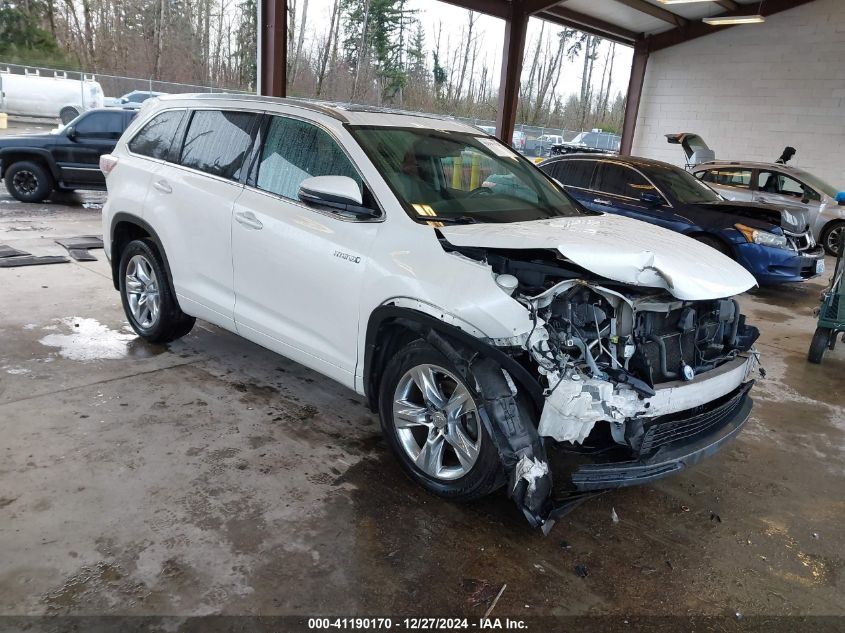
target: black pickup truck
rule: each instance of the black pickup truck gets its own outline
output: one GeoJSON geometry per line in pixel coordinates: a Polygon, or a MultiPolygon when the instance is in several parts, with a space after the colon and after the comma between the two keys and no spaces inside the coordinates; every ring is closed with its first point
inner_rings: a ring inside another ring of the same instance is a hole
{"type": "Polygon", "coordinates": [[[13,197],[22,202],[39,202],[49,197],[54,190],[71,191],[78,189],[105,190],[105,179],[99,168],[99,157],[113,150],[118,140],[136,114],[138,110],[120,109],[96,109],[85,112],[63,127],[48,133],[17,136],[0,137],[0,177],[5,179],[6,188],[13,197]]]}

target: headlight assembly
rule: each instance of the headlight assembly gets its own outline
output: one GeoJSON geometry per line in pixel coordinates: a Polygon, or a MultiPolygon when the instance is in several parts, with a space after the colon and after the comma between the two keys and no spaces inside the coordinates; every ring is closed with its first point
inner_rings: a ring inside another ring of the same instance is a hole
{"type": "Polygon", "coordinates": [[[789,248],[789,244],[787,238],[782,235],[777,235],[773,233],[752,228],[742,224],[736,224],[735,228],[740,231],[747,240],[749,242],[761,245],[779,248],[789,248]]]}

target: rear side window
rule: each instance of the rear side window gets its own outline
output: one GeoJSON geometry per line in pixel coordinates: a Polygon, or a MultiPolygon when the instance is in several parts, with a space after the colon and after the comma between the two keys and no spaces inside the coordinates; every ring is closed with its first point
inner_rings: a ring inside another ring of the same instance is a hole
{"type": "Polygon", "coordinates": [[[119,111],[113,112],[92,112],[77,122],[74,126],[74,130],[79,136],[90,139],[118,139],[124,130],[124,117],[123,112],[119,111]]]}
{"type": "Polygon", "coordinates": [[[258,166],[257,181],[258,188],[290,199],[298,199],[298,192],[301,182],[310,177],[331,175],[351,177],[361,188],[362,180],[348,158],[328,133],[318,127],[302,121],[280,117],[273,117],[267,135],[267,139],[262,149],[258,166]]]}
{"type": "Polygon", "coordinates": [[[199,170],[217,176],[230,179],[238,179],[246,156],[251,146],[253,129],[256,115],[251,113],[226,111],[202,110],[193,113],[185,138],[180,160],[181,165],[199,170]]]}
{"type": "Polygon", "coordinates": [[[595,165],[595,161],[579,160],[564,160],[557,162],[554,166],[554,170],[551,175],[564,185],[589,190],[595,165]]]}
{"type": "Polygon", "coordinates": [[[706,171],[701,179],[706,182],[721,185],[745,188],[750,187],[752,176],[751,169],[728,168],[726,169],[716,169],[706,171]]]}
{"type": "Polygon", "coordinates": [[[637,199],[645,192],[654,192],[655,188],[640,174],[627,166],[611,163],[600,163],[596,175],[596,185],[594,189],[603,193],[637,199]]]}
{"type": "Polygon", "coordinates": [[[167,158],[170,149],[177,132],[184,110],[164,111],[152,119],[135,135],[128,145],[129,150],[137,154],[163,160],[167,158]]]}

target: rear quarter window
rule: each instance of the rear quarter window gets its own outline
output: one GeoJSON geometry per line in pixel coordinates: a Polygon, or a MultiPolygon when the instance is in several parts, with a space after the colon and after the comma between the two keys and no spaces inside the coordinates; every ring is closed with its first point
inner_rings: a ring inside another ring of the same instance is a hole
{"type": "Polygon", "coordinates": [[[129,150],[134,153],[162,160],[166,159],[176,135],[180,123],[185,111],[181,110],[174,110],[160,113],[148,122],[128,143],[129,150]]]}
{"type": "Polygon", "coordinates": [[[180,159],[180,165],[192,168],[214,175],[229,179],[237,179],[252,143],[252,134],[257,115],[252,113],[234,111],[198,110],[193,113],[185,138],[180,159]]]}

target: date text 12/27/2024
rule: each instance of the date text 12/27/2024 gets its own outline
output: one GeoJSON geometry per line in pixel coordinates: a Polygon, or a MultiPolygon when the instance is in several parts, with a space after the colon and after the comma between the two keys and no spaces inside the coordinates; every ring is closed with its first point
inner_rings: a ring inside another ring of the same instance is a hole
{"type": "Polygon", "coordinates": [[[476,619],[462,618],[404,618],[395,620],[391,618],[361,618],[338,617],[334,618],[308,618],[308,630],[345,630],[364,631],[397,630],[425,631],[442,630],[450,631],[457,630],[515,630],[528,631],[527,622],[519,619],[486,617],[476,619]]]}

